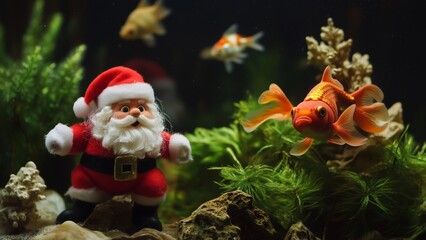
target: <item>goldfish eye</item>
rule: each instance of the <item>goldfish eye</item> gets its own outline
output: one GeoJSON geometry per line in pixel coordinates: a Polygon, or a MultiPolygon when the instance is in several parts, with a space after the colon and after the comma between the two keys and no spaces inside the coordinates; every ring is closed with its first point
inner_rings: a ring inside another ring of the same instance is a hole
{"type": "Polygon", "coordinates": [[[122,112],[129,112],[130,110],[131,109],[127,106],[122,106],[120,110],[122,112]]]}
{"type": "Polygon", "coordinates": [[[318,106],[316,109],[316,110],[321,118],[324,118],[326,115],[326,111],[325,107],[321,106],[318,106]]]}
{"type": "Polygon", "coordinates": [[[294,118],[294,108],[292,108],[290,112],[291,117],[294,118]]]}

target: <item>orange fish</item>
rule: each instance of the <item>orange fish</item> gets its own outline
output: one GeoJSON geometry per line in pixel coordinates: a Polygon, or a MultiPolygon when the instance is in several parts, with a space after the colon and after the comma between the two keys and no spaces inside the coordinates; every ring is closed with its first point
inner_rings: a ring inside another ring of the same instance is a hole
{"type": "Polygon", "coordinates": [[[233,67],[232,64],[233,63],[243,64],[243,59],[248,55],[243,52],[248,47],[259,51],[263,51],[264,47],[257,41],[263,36],[263,32],[259,32],[251,36],[244,36],[237,33],[237,24],[233,24],[224,32],[222,36],[211,48],[205,49],[201,52],[201,57],[207,59],[211,58],[219,60],[224,62],[227,73],[232,72],[233,67]]]}
{"type": "Polygon", "coordinates": [[[313,89],[308,93],[303,102],[294,107],[280,88],[275,84],[271,84],[268,90],[262,93],[258,101],[261,104],[274,103],[259,111],[248,114],[248,118],[243,124],[245,131],[250,132],[254,130],[261,124],[269,119],[281,120],[292,119],[292,123],[295,129],[306,137],[291,148],[290,154],[296,156],[303,155],[310,147],[314,139],[341,145],[346,144],[353,146],[358,146],[362,145],[367,141],[367,137],[362,134],[358,128],[367,133],[378,133],[384,131],[387,127],[389,120],[388,112],[386,107],[382,102],[384,95],[380,88],[375,85],[367,85],[350,94],[344,91],[340,82],[332,78],[330,68],[326,67],[320,83],[313,87],[313,89]]]}
{"type": "Polygon", "coordinates": [[[163,6],[163,0],[157,0],[154,4],[150,5],[147,0],[141,0],[137,7],[130,13],[126,21],[122,27],[119,34],[121,38],[127,40],[131,40],[140,39],[144,41],[146,45],[150,47],[154,47],[155,43],[154,34],[159,35],[165,35],[166,31],[164,27],[160,21],[164,18],[169,15],[171,11],[163,6]]]}

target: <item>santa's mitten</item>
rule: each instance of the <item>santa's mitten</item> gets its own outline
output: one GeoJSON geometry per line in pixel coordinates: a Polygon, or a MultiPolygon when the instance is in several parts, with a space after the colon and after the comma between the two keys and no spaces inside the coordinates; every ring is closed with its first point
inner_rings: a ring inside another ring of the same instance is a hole
{"type": "Polygon", "coordinates": [[[72,146],[73,138],[73,133],[71,128],[63,124],[59,123],[46,135],[45,140],[45,145],[47,149],[51,154],[55,154],[63,156],[69,153],[70,150],[72,146]]]}
{"type": "Polygon", "coordinates": [[[191,147],[189,141],[184,135],[177,133],[176,133],[171,136],[169,144],[169,149],[172,162],[173,161],[179,163],[186,163],[192,160],[191,149],[191,147]]]}

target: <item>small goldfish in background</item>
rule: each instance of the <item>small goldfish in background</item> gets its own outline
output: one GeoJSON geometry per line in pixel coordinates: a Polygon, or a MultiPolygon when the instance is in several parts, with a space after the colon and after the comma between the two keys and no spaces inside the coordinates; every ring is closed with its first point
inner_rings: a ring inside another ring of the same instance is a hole
{"type": "Polygon", "coordinates": [[[151,47],[155,47],[155,41],[154,34],[159,35],[166,35],[166,30],[160,21],[170,14],[171,10],[168,9],[163,6],[163,0],[158,0],[150,6],[148,0],[141,0],[136,9],[131,12],[123,26],[122,26],[119,34],[121,38],[127,40],[131,40],[140,39],[144,41],[147,46],[151,47]]]}
{"type": "Polygon", "coordinates": [[[368,133],[378,133],[384,131],[387,127],[389,120],[389,115],[386,107],[382,102],[384,95],[380,88],[375,85],[367,85],[350,94],[344,91],[340,82],[332,78],[330,68],[326,67],[320,83],[313,87],[313,89],[308,93],[303,102],[294,107],[280,88],[275,84],[271,84],[268,90],[262,93],[258,101],[261,104],[273,103],[262,110],[255,112],[249,113],[247,119],[243,124],[245,131],[250,132],[254,130],[261,124],[269,119],[281,120],[292,119],[292,123],[295,129],[306,137],[299,142],[291,149],[290,154],[297,156],[303,155],[310,147],[314,139],[341,145],[346,144],[353,146],[359,146],[364,144],[368,140],[361,131],[368,133]],[[357,127],[361,129],[360,132],[357,127]]]}
{"type": "Polygon", "coordinates": [[[232,62],[233,63],[243,64],[243,59],[247,57],[247,54],[243,52],[246,48],[250,48],[255,49],[259,51],[263,51],[264,47],[258,43],[259,39],[263,36],[263,32],[259,32],[251,36],[244,36],[237,33],[238,24],[233,24],[225,31],[220,39],[212,47],[204,49],[201,53],[201,57],[204,59],[216,59],[224,62],[226,70],[228,73],[232,72],[233,68],[232,62]]]}

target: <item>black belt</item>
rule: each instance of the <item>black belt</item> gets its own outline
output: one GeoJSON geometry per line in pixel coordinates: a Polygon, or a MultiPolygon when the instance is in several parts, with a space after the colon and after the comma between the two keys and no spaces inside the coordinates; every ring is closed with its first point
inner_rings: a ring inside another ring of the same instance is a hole
{"type": "Polygon", "coordinates": [[[118,156],[114,158],[110,158],[92,155],[84,153],[80,160],[80,164],[87,168],[97,172],[112,175],[114,175],[115,180],[122,181],[136,179],[137,173],[142,173],[150,170],[156,168],[156,158],[146,158],[140,159],[133,155],[126,155],[118,156]]]}

